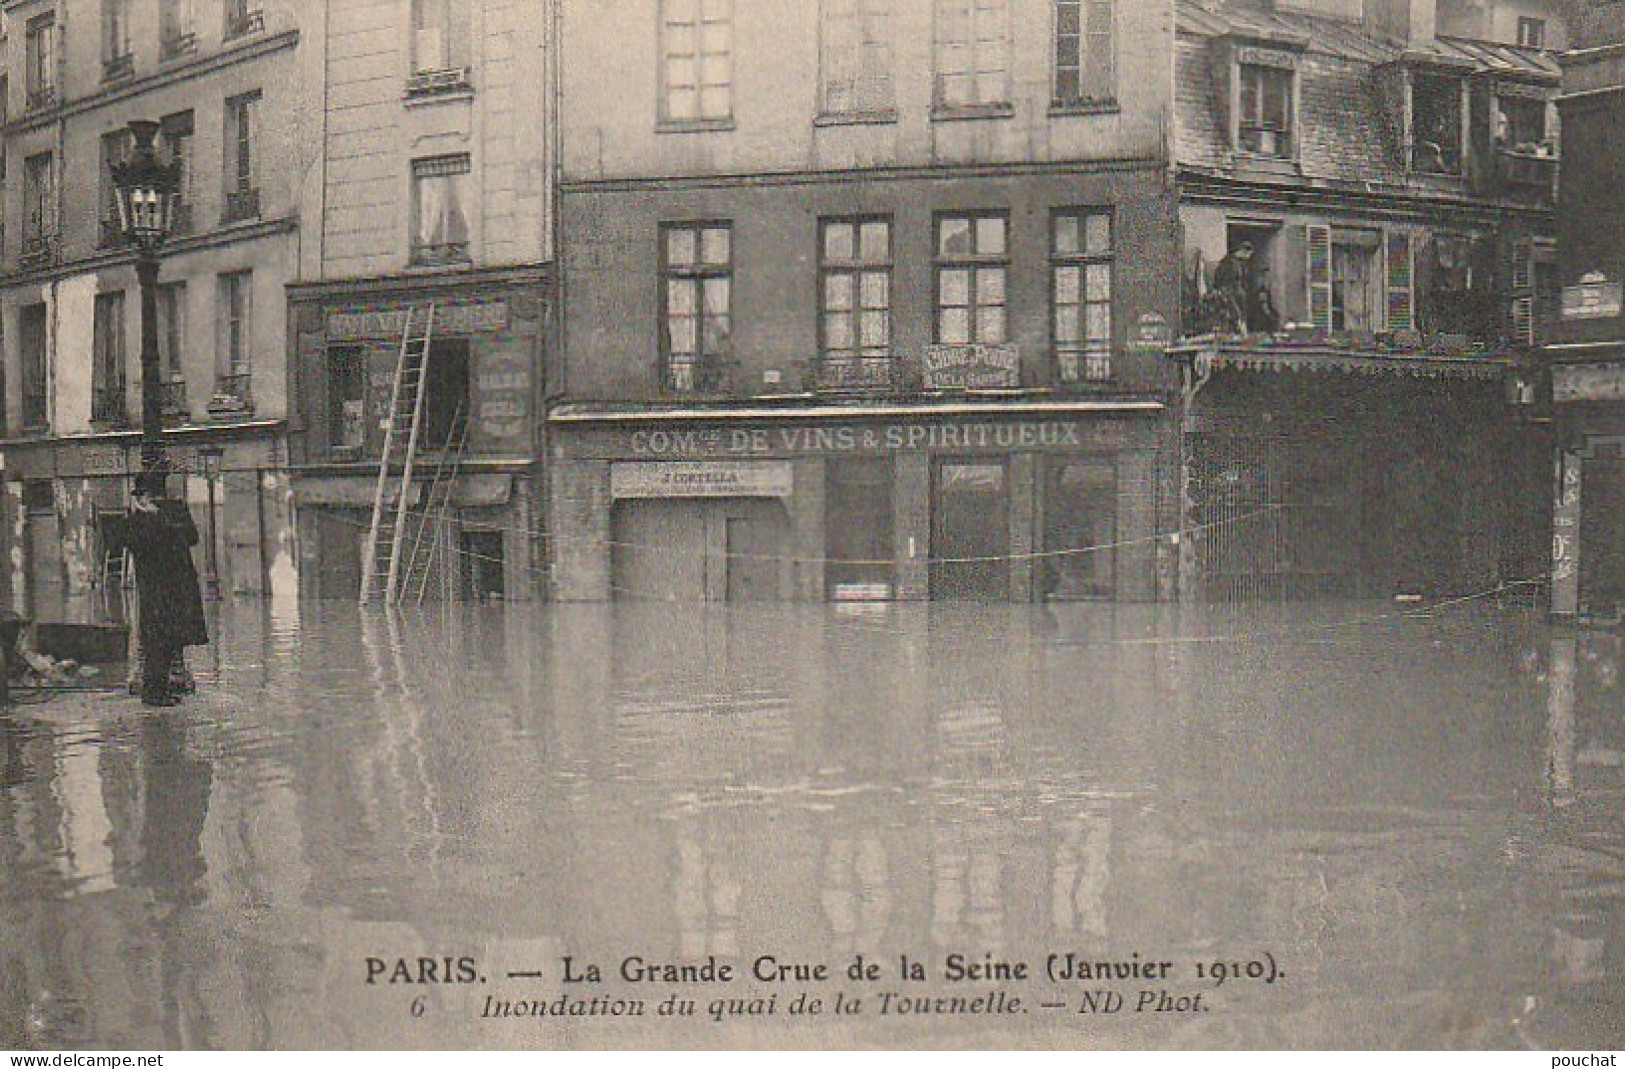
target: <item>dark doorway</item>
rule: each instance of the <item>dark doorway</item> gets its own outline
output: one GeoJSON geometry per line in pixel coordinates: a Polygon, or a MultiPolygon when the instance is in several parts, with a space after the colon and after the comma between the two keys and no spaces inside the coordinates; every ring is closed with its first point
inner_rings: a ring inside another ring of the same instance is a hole
{"type": "Polygon", "coordinates": [[[501,600],[505,595],[503,534],[497,530],[463,530],[460,536],[460,557],[462,561],[462,584],[465,595],[474,601],[501,600]]]}
{"type": "Polygon", "coordinates": [[[825,524],[826,540],[826,595],[833,600],[884,600],[893,597],[893,470],[889,459],[847,459],[828,462],[825,524]]]}
{"type": "Polygon", "coordinates": [[[1116,470],[1110,459],[1056,458],[1049,462],[1045,487],[1043,556],[1038,571],[1043,595],[1056,601],[1110,597],[1115,589],[1114,544],[1116,533],[1116,470]]]}
{"type": "Polygon", "coordinates": [[[452,443],[457,422],[468,417],[470,398],[470,345],[466,339],[437,339],[432,343],[425,388],[419,446],[426,450],[439,450],[452,443]]]}
{"type": "Polygon", "coordinates": [[[932,534],[931,595],[934,599],[1004,601],[1009,595],[1009,554],[1008,495],[1005,465],[1000,461],[939,461],[934,472],[932,502],[932,534]]]}
{"type": "Polygon", "coordinates": [[[365,445],[365,391],[366,385],[365,350],[357,346],[333,347],[328,351],[328,427],[330,448],[336,453],[347,456],[359,456],[365,445]]]}
{"type": "Polygon", "coordinates": [[[1584,461],[1581,495],[1580,597],[1582,605],[1588,613],[1601,617],[1616,617],[1625,606],[1625,458],[1610,453],[1601,453],[1584,461]]]}

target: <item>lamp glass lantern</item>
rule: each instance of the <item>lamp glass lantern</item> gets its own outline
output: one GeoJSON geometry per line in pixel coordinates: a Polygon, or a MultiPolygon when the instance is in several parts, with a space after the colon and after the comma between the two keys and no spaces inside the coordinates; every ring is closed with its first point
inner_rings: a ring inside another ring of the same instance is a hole
{"type": "Polygon", "coordinates": [[[150,120],[136,120],[129,123],[134,148],[129,158],[111,165],[112,179],[115,189],[121,230],[125,239],[141,250],[150,252],[158,248],[173,230],[180,198],[181,164],[163,163],[157,159],[154,143],[160,124],[150,120]]]}

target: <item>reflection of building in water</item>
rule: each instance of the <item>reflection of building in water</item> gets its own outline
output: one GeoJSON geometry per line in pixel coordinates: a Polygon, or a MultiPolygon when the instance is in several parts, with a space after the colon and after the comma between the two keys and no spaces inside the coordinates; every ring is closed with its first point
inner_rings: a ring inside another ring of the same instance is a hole
{"type": "Polygon", "coordinates": [[[1548,787],[1552,804],[1561,807],[1574,801],[1575,779],[1575,696],[1576,640],[1571,634],[1553,637],[1548,672],[1548,754],[1547,769],[1548,787]]]}
{"type": "Polygon", "coordinates": [[[715,954],[722,958],[739,954],[739,903],[743,885],[729,865],[730,845],[707,833],[714,828],[688,820],[679,820],[676,825],[676,867],[673,884],[673,911],[679,927],[679,949],[684,956],[693,957],[715,954]]]}
{"type": "Polygon", "coordinates": [[[1111,879],[1110,862],[1113,827],[1110,812],[1102,807],[1067,818],[1058,823],[1052,871],[1052,922],[1055,933],[1105,938],[1108,933],[1106,896],[1111,879]]]}
{"type": "Polygon", "coordinates": [[[860,831],[851,836],[832,835],[825,851],[825,879],[822,900],[831,935],[829,945],[831,953],[871,952],[883,944],[892,910],[889,867],[885,842],[877,833],[860,831]]]}

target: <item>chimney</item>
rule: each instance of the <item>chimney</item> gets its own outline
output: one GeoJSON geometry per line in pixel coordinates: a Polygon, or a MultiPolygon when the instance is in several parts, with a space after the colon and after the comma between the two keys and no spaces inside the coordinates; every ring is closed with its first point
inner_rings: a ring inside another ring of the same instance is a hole
{"type": "Polygon", "coordinates": [[[1366,0],[1364,22],[1369,30],[1391,39],[1407,48],[1428,48],[1433,44],[1437,33],[1437,14],[1438,0],[1366,0]]]}

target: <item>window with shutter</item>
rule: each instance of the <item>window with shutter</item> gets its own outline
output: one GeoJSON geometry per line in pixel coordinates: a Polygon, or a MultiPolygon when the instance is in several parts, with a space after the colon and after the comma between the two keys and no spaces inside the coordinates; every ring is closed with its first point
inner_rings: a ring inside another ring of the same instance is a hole
{"type": "Polygon", "coordinates": [[[1408,233],[1393,231],[1386,235],[1386,287],[1387,293],[1386,312],[1387,330],[1392,331],[1414,330],[1415,326],[1414,267],[1413,243],[1408,233]]]}
{"type": "Polygon", "coordinates": [[[1531,347],[1535,341],[1535,250],[1532,242],[1524,241],[1515,244],[1512,249],[1511,280],[1511,330],[1513,344],[1531,347]]]}
{"type": "Polygon", "coordinates": [[[1306,230],[1307,263],[1306,277],[1307,287],[1307,302],[1311,324],[1319,331],[1330,332],[1332,325],[1332,240],[1330,227],[1321,225],[1307,225],[1306,230]]]}

